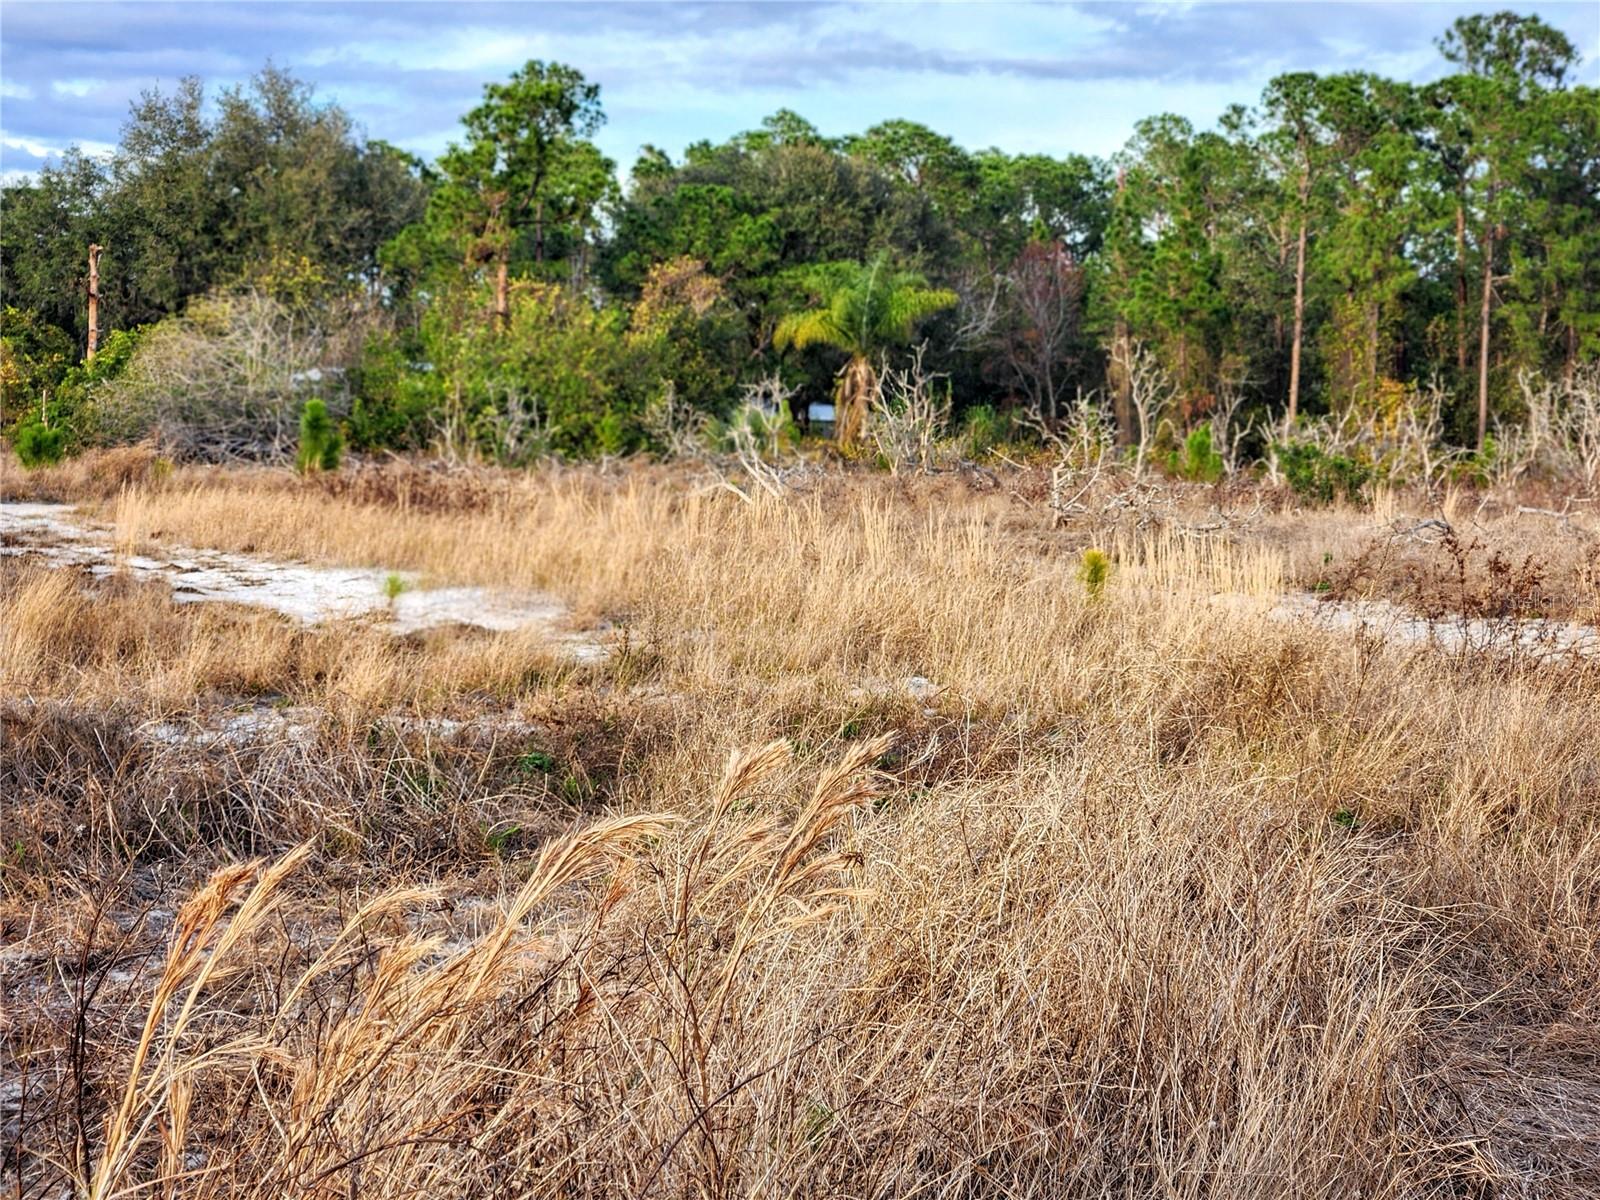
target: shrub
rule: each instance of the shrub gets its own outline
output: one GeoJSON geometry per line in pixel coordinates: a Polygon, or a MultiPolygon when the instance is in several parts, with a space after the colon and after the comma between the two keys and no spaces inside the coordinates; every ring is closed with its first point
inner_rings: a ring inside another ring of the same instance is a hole
{"type": "MultiPolygon", "coordinates": [[[[37,412],[41,396],[57,387],[77,354],[72,339],[66,332],[45,322],[32,312],[6,305],[0,315],[0,391],[4,397],[6,411],[13,413],[37,412]]],[[[18,427],[28,422],[25,418],[18,422],[18,427]]]]}
{"type": "Polygon", "coordinates": [[[1103,595],[1105,586],[1110,574],[1111,562],[1109,555],[1104,551],[1097,548],[1087,548],[1082,553],[1078,574],[1084,585],[1091,600],[1099,600],[1103,595]]]}
{"type": "Polygon", "coordinates": [[[342,457],[343,439],[328,412],[326,404],[321,399],[312,399],[304,405],[300,418],[300,438],[296,467],[303,473],[318,470],[336,470],[342,457]]]}
{"type": "Polygon", "coordinates": [[[96,441],[134,441],[153,435],[183,451],[205,457],[282,454],[292,440],[295,417],[310,383],[318,385],[330,373],[328,330],[310,324],[264,293],[246,290],[193,298],[182,316],[169,317],[143,331],[127,351],[127,360],[116,376],[85,390],[85,416],[96,441]]]}
{"type": "Polygon", "coordinates": [[[27,435],[30,452],[48,453],[52,462],[94,440],[95,424],[89,411],[94,390],[122,373],[139,341],[140,329],[110,331],[94,359],[80,363],[72,362],[77,353],[68,334],[39,320],[35,315],[7,305],[0,328],[0,395],[10,427],[8,436],[21,455],[20,442],[29,426],[39,427],[27,435]]]}
{"type": "Polygon", "coordinates": [[[1337,499],[1359,499],[1372,476],[1371,468],[1343,454],[1327,452],[1314,445],[1302,442],[1279,444],[1276,450],[1280,466],[1291,489],[1303,499],[1327,505],[1337,499]]]}
{"type": "Polygon", "coordinates": [[[1215,483],[1225,474],[1225,465],[1221,455],[1213,449],[1211,426],[1203,423],[1188,434],[1181,448],[1175,449],[1168,455],[1167,464],[1170,473],[1180,478],[1194,482],[1215,483]]]}
{"type": "Polygon", "coordinates": [[[879,375],[868,401],[866,431],[877,450],[881,462],[896,474],[907,467],[931,472],[939,453],[939,445],[952,407],[951,388],[948,379],[924,369],[923,360],[926,347],[926,342],[915,350],[909,364],[903,369],[885,369],[879,375]]]}
{"type": "Polygon", "coordinates": [[[59,462],[65,451],[67,439],[66,430],[59,426],[49,427],[36,419],[24,423],[17,428],[13,436],[13,447],[25,467],[51,465],[59,462]]]}
{"type": "Polygon", "coordinates": [[[740,369],[751,354],[746,320],[726,294],[724,284],[698,260],[682,257],[656,264],[644,282],[639,300],[629,311],[625,340],[630,350],[640,359],[640,367],[658,380],[671,380],[678,400],[709,416],[724,417],[733,409],[740,369]]]}
{"type": "Polygon", "coordinates": [[[1007,415],[999,412],[991,405],[984,404],[971,407],[966,412],[962,436],[966,453],[973,459],[983,458],[996,447],[1004,443],[1010,432],[1011,421],[1007,415]]]}
{"type": "Polygon", "coordinates": [[[1482,447],[1464,455],[1455,464],[1450,474],[1455,481],[1482,487],[1488,485],[1498,472],[1507,471],[1499,441],[1493,434],[1487,434],[1484,438],[1482,447]]]}
{"type": "Polygon", "coordinates": [[[614,409],[607,409],[595,424],[593,433],[594,447],[602,454],[621,454],[640,445],[637,422],[632,421],[614,409]]]}
{"type": "Polygon", "coordinates": [[[417,367],[412,358],[423,357],[419,349],[416,355],[393,334],[386,333],[369,338],[363,347],[360,362],[352,373],[354,398],[347,426],[351,446],[361,450],[417,450],[425,447],[433,434],[433,418],[443,401],[437,373],[417,367]]]}
{"type": "Polygon", "coordinates": [[[625,312],[597,306],[573,289],[523,280],[512,287],[510,327],[503,332],[483,322],[481,295],[464,292],[432,307],[422,321],[422,343],[433,374],[446,436],[454,451],[481,454],[506,463],[521,463],[552,452],[580,457],[635,448],[642,438],[641,419],[648,394],[659,387],[660,374],[651,369],[648,352],[625,338],[625,312]]]}

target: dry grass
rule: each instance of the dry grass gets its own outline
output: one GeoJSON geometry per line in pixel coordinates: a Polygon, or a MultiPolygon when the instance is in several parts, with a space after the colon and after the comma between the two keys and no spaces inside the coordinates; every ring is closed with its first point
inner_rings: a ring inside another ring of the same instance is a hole
{"type": "Polygon", "coordinates": [[[122,537],[417,570],[439,580],[544,587],[617,626],[609,662],[578,670],[527,639],[450,632],[398,641],[370,628],[308,630],[239,609],[174,605],[161,589],[17,566],[4,575],[5,806],[6,1039],[18,1192],[206,1196],[1586,1196],[1600,1189],[1600,1037],[1600,683],[1592,668],[1396,650],[1262,617],[1319,544],[1357,545],[1387,513],[1271,514],[1239,536],[1205,539],[1122,523],[1058,530],[1002,489],[835,478],[788,500],[747,504],[658,471],[421,479],[400,469],[308,486],[274,474],[187,473],[103,501],[122,537]],[[319,715],[308,734],[275,727],[241,743],[152,739],[154,718],[212,725],[225,705],[267,701],[319,715]],[[1099,600],[1079,581],[1077,551],[1093,537],[1116,561],[1099,600]],[[469,722],[446,737],[434,716],[469,722]]]}

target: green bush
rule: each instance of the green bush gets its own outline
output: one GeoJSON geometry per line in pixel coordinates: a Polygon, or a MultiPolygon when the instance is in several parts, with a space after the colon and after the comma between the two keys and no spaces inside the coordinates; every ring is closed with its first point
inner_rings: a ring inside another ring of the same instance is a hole
{"type": "Polygon", "coordinates": [[[642,438],[641,419],[647,398],[662,378],[650,362],[650,348],[627,338],[626,313],[618,307],[596,307],[589,299],[567,288],[521,280],[512,291],[510,326],[502,332],[481,319],[485,297],[465,292],[433,307],[421,322],[422,345],[437,398],[440,425],[461,451],[475,452],[504,463],[522,463],[550,453],[581,457],[633,449],[642,438]]]}
{"type": "Polygon", "coordinates": [[[1338,499],[1359,500],[1372,476],[1371,468],[1344,455],[1328,454],[1315,444],[1301,442],[1279,444],[1276,449],[1280,466],[1291,489],[1301,498],[1315,503],[1328,504],[1338,499]]]}
{"type": "Polygon", "coordinates": [[[44,321],[33,312],[6,305],[0,313],[0,390],[4,395],[6,409],[10,412],[38,411],[40,397],[58,386],[76,357],[76,350],[72,339],[65,331],[44,321]]]}
{"type": "Polygon", "coordinates": [[[50,427],[35,419],[19,425],[13,435],[13,446],[23,465],[30,468],[58,463],[65,452],[67,441],[67,431],[60,426],[50,427]]]}
{"type": "Polygon", "coordinates": [[[300,442],[297,457],[297,468],[303,473],[316,470],[336,470],[342,457],[343,439],[329,414],[325,403],[320,399],[312,399],[303,406],[300,419],[300,442]]]}
{"type": "Polygon", "coordinates": [[[1486,435],[1482,447],[1467,455],[1453,466],[1450,474],[1455,481],[1481,487],[1487,486],[1491,480],[1496,462],[1500,456],[1500,449],[1494,435],[1486,435]]]}
{"type": "Polygon", "coordinates": [[[1175,449],[1168,455],[1167,462],[1169,473],[1183,479],[1195,482],[1213,483],[1221,479],[1225,472],[1225,465],[1221,455],[1213,449],[1210,424],[1202,424],[1189,433],[1180,449],[1175,449]]]}
{"type": "Polygon", "coordinates": [[[1106,552],[1097,548],[1087,548],[1082,552],[1078,574],[1091,600],[1099,600],[1102,596],[1111,571],[1111,560],[1106,552]]]}
{"type": "Polygon", "coordinates": [[[1011,422],[1008,416],[998,411],[992,405],[983,404],[973,406],[966,411],[962,437],[968,455],[975,459],[981,458],[1005,442],[1010,433],[1011,422]]]}
{"type": "Polygon", "coordinates": [[[84,442],[83,400],[89,386],[106,375],[118,372],[126,358],[121,346],[134,335],[117,332],[107,338],[107,350],[89,364],[75,364],[76,349],[69,335],[28,312],[6,305],[0,320],[0,391],[7,424],[6,435],[21,456],[25,437],[29,455],[43,455],[38,461],[52,463],[84,442]]]}
{"type": "Polygon", "coordinates": [[[407,347],[392,333],[370,338],[364,346],[361,361],[351,374],[354,398],[347,428],[351,446],[359,450],[417,450],[425,448],[434,431],[434,415],[439,411],[443,398],[437,372],[416,369],[412,359],[422,357],[421,347],[407,347]]]}

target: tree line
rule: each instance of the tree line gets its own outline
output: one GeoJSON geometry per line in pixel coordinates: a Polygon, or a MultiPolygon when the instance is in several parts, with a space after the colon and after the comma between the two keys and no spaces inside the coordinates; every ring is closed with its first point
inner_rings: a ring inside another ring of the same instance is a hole
{"type": "Polygon", "coordinates": [[[1567,37],[1535,17],[1501,13],[1460,18],[1436,43],[1452,72],[1424,86],[1362,72],[1285,74],[1204,130],[1171,113],[1146,118],[1112,158],[975,151],[908,119],[833,138],[787,110],[722,143],[695,142],[678,158],[646,146],[623,180],[593,139],[605,119],[599,87],[570,66],[530,61],[463,117],[462,137],[432,164],[362,135],[345,112],[276,67],[209,103],[199,80],[135,102],[115,154],[99,159],[75,151],[4,192],[0,244],[6,425],[47,450],[151,433],[259,454],[278,450],[307,398],[324,399],[355,448],[435,449],[507,460],[660,448],[672,419],[725,423],[751,394],[789,398],[802,425],[811,400],[834,399],[840,440],[852,443],[884,373],[916,359],[919,378],[940,380],[955,421],[1052,438],[1089,403],[1103,405],[1110,437],[1152,452],[1226,413],[1262,446],[1320,419],[1395,425],[1431,396],[1436,439],[1490,454],[1497,429],[1526,420],[1530,386],[1573,381],[1600,356],[1600,94],[1568,81],[1579,55],[1567,37]],[[100,245],[99,328],[114,331],[86,363],[85,252],[100,245]]]}

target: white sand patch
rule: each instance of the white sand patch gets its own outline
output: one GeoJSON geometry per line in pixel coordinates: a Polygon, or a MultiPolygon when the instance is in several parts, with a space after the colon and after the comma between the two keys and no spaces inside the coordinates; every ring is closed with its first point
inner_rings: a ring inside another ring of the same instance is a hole
{"type": "Polygon", "coordinates": [[[57,565],[79,566],[101,575],[119,571],[166,580],[178,602],[222,601],[265,607],[308,625],[353,618],[369,618],[398,634],[455,624],[506,632],[532,628],[543,630],[580,662],[603,659],[606,648],[592,639],[556,629],[566,610],[556,599],[536,592],[474,587],[422,588],[416,575],[374,568],[318,567],[220,551],[172,546],[159,556],[118,554],[112,530],[88,522],[68,505],[0,502],[0,555],[34,555],[57,565]],[[391,581],[398,580],[402,590],[391,596],[391,581]]]}
{"type": "Polygon", "coordinates": [[[285,708],[259,706],[246,710],[224,714],[208,722],[197,718],[185,721],[148,722],[138,727],[137,733],[148,740],[171,746],[244,746],[267,742],[310,744],[323,718],[320,710],[305,707],[285,708]]]}
{"type": "MultiPolygon", "coordinates": [[[[138,736],[160,745],[178,747],[243,747],[273,745],[309,745],[330,718],[326,712],[314,707],[259,704],[244,709],[198,714],[190,718],[145,722],[137,727],[138,736]]],[[[461,721],[441,716],[390,714],[378,717],[372,725],[402,736],[424,738],[450,744],[490,745],[494,743],[519,742],[546,731],[545,727],[510,712],[496,712],[461,721]]]]}
{"type": "Polygon", "coordinates": [[[1392,644],[1429,646],[1447,652],[1484,651],[1540,660],[1600,656],[1600,629],[1584,624],[1537,618],[1482,619],[1451,615],[1431,619],[1384,600],[1326,600],[1307,593],[1287,594],[1266,611],[1272,619],[1303,622],[1325,629],[1366,633],[1392,644]]]}

